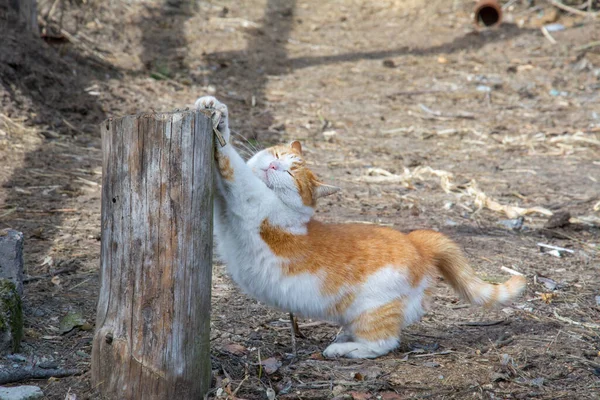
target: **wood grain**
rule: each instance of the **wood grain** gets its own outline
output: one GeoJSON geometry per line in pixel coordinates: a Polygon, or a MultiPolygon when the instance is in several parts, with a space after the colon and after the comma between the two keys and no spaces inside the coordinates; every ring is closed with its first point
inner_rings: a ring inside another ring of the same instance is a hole
{"type": "Polygon", "coordinates": [[[142,114],[107,120],[102,126],[103,159],[101,273],[101,285],[92,355],[92,383],[106,399],[199,399],[208,391],[210,383],[209,325],[212,254],[213,137],[211,120],[197,110],[171,113],[142,114]]]}

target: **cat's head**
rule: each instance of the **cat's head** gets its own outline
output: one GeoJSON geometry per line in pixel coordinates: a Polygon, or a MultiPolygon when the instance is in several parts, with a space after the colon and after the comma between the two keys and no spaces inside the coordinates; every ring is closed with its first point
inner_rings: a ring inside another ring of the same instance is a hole
{"type": "Polygon", "coordinates": [[[260,179],[286,203],[304,204],[306,206],[314,207],[318,198],[332,194],[340,190],[338,187],[327,185],[319,181],[316,176],[306,165],[300,142],[294,141],[288,145],[278,145],[263,150],[255,154],[248,162],[254,174],[260,179]]]}

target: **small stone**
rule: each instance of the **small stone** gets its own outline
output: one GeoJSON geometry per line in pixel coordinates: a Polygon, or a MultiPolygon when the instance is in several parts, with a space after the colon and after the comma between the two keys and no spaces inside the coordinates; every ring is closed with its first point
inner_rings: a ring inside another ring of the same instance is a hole
{"type": "Polygon", "coordinates": [[[442,365],[436,362],[425,362],[422,364],[424,367],[431,368],[436,368],[441,366],[442,365]]]}
{"type": "Polygon", "coordinates": [[[0,231],[0,278],[7,279],[14,283],[18,293],[21,297],[23,290],[23,233],[11,229],[7,229],[0,231]]]}
{"type": "Polygon", "coordinates": [[[0,387],[0,400],[30,400],[42,398],[44,397],[44,394],[40,388],[36,386],[24,385],[25,386],[7,387],[0,387]]]}
{"type": "Polygon", "coordinates": [[[79,312],[74,312],[72,311],[67,313],[61,320],[59,325],[60,333],[63,334],[69,332],[75,328],[80,327],[86,322],[81,313],[79,312]]]}
{"type": "Polygon", "coordinates": [[[503,220],[498,221],[498,224],[503,226],[509,229],[517,231],[523,229],[524,223],[524,218],[523,216],[519,216],[519,217],[515,219],[503,220]]]}
{"type": "Polygon", "coordinates": [[[553,214],[543,227],[549,229],[560,228],[569,225],[571,216],[570,212],[566,211],[560,211],[553,214]]]}
{"type": "Polygon", "coordinates": [[[333,130],[326,130],[328,131],[324,131],[323,134],[324,139],[328,141],[329,142],[333,142],[335,139],[337,135],[337,131],[333,130]]]}
{"type": "Polygon", "coordinates": [[[341,394],[346,390],[344,386],[339,385],[335,385],[332,390],[332,394],[335,396],[339,396],[341,394]]]}

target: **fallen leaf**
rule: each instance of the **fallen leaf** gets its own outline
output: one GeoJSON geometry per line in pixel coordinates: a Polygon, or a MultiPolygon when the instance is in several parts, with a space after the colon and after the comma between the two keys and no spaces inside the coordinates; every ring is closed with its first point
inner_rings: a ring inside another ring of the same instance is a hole
{"type": "Polygon", "coordinates": [[[500,373],[496,372],[491,375],[490,380],[493,382],[504,381],[508,381],[510,378],[508,374],[506,373],[500,373]]]}
{"type": "Polygon", "coordinates": [[[275,373],[282,364],[282,362],[274,357],[271,357],[264,360],[262,360],[261,365],[263,366],[265,373],[270,374],[268,375],[275,373]]]}
{"type": "Polygon", "coordinates": [[[356,373],[358,374],[363,378],[359,380],[372,380],[378,378],[383,372],[383,371],[380,367],[374,366],[369,367],[362,368],[356,373]]]}
{"type": "Polygon", "coordinates": [[[63,317],[59,324],[59,330],[61,334],[67,333],[77,327],[82,327],[86,322],[86,321],[79,312],[70,312],[63,317]]]}
{"type": "Polygon", "coordinates": [[[557,289],[558,285],[555,281],[549,278],[541,277],[537,276],[539,277],[536,278],[538,282],[540,282],[549,290],[553,290],[557,289]]]}
{"type": "Polygon", "coordinates": [[[239,344],[234,343],[230,343],[221,348],[225,351],[235,355],[240,356],[244,355],[247,351],[247,348],[239,344]]]}
{"type": "Polygon", "coordinates": [[[380,392],[378,396],[381,400],[402,400],[402,398],[398,393],[389,391],[387,392],[380,392]]]}
{"type": "Polygon", "coordinates": [[[353,400],[368,400],[372,398],[372,395],[368,393],[358,392],[354,391],[349,393],[351,395],[353,400]]]}
{"type": "Polygon", "coordinates": [[[543,301],[547,304],[549,304],[551,303],[553,299],[557,297],[556,293],[541,293],[541,297],[543,301]]]}

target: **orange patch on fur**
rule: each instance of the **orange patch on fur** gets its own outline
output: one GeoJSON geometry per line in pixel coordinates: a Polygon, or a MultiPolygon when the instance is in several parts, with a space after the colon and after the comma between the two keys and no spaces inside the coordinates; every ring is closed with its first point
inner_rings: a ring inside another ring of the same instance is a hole
{"type": "Polygon", "coordinates": [[[314,207],[316,204],[316,200],[314,196],[315,184],[317,180],[316,176],[309,170],[305,168],[301,168],[294,171],[294,177],[296,186],[301,197],[304,205],[314,207]]]}
{"type": "Polygon", "coordinates": [[[500,299],[510,299],[516,297],[524,290],[526,283],[525,277],[515,276],[504,283],[499,285],[492,285],[481,280],[469,265],[458,245],[441,233],[433,231],[419,230],[410,233],[408,236],[411,242],[419,249],[419,253],[428,258],[437,268],[446,281],[460,294],[463,299],[480,304],[483,302],[485,306],[492,306],[497,305],[500,299]]]}
{"type": "Polygon", "coordinates": [[[221,175],[225,180],[232,181],[233,179],[234,171],[230,164],[230,159],[226,156],[217,152],[215,155],[221,175]]]}
{"type": "Polygon", "coordinates": [[[347,309],[351,306],[354,301],[356,297],[355,292],[346,294],[332,306],[330,308],[326,314],[333,315],[340,315],[344,314],[347,309]]]}
{"type": "Polygon", "coordinates": [[[431,298],[433,294],[433,290],[429,287],[428,287],[424,289],[423,296],[421,303],[421,308],[425,311],[431,310],[432,302],[431,298]]]}
{"type": "Polygon", "coordinates": [[[260,234],[262,238],[276,255],[289,260],[282,265],[285,275],[295,275],[304,273],[323,274],[322,293],[327,294],[336,294],[344,287],[352,287],[365,281],[375,272],[388,266],[404,272],[408,270],[410,284],[414,286],[419,283],[424,276],[433,272],[430,260],[422,255],[405,234],[386,227],[370,226],[355,224],[325,224],[312,219],[307,225],[307,235],[295,235],[270,224],[267,219],[261,223],[260,234]]]}
{"type": "Polygon", "coordinates": [[[403,303],[399,298],[373,310],[363,313],[351,322],[351,327],[353,335],[357,338],[370,341],[374,341],[386,339],[392,337],[398,337],[399,335],[403,320],[403,303]]]}

